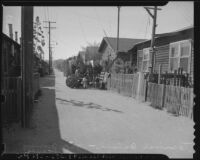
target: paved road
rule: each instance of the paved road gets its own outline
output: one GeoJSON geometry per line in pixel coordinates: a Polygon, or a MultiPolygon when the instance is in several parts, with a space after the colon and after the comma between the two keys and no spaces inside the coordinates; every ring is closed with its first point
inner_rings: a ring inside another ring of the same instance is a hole
{"type": "MultiPolygon", "coordinates": [[[[140,103],[132,98],[123,96],[113,92],[109,91],[90,89],[71,89],[65,85],[65,78],[61,72],[55,71],[56,79],[55,87],[56,97],[56,106],[58,114],[60,134],[61,139],[68,142],[81,150],[98,153],[160,153],[165,154],[171,157],[192,157],[193,151],[193,121],[184,117],[175,117],[164,111],[157,110],[149,106],[145,103],[140,103]]],[[[63,148],[63,152],[68,152],[69,150],[63,148]]]]}

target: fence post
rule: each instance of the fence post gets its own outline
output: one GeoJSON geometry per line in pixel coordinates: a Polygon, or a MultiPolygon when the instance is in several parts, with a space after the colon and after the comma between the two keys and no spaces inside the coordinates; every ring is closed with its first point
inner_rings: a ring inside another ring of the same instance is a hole
{"type": "Polygon", "coordinates": [[[146,82],[145,93],[145,103],[147,101],[147,97],[148,87],[148,80],[146,78],[145,84],[146,82]]]}
{"type": "Polygon", "coordinates": [[[163,87],[162,97],[161,108],[164,108],[165,95],[166,95],[165,91],[166,85],[165,84],[161,84],[163,85],[162,89],[163,87]]]}
{"type": "Polygon", "coordinates": [[[162,64],[159,64],[159,69],[158,80],[158,84],[160,84],[161,75],[162,71],[162,64]]]}

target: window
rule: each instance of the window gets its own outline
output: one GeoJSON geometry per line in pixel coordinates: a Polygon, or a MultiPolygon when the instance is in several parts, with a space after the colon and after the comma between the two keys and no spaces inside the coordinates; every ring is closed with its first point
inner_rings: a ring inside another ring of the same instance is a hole
{"type": "Polygon", "coordinates": [[[142,71],[144,72],[148,72],[150,57],[150,55],[149,48],[145,48],[144,50],[143,48],[143,53],[142,66],[142,71]]]}
{"type": "Polygon", "coordinates": [[[170,44],[170,48],[169,61],[169,71],[171,72],[175,72],[173,71],[178,70],[178,68],[183,68],[183,72],[189,73],[190,67],[190,62],[191,46],[191,41],[189,40],[183,40],[185,41],[181,41],[173,43],[170,44]]]}

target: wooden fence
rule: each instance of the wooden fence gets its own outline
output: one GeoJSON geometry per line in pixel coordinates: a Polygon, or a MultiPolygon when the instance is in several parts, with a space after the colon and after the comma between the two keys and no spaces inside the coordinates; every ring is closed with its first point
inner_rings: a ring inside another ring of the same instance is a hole
{"type": "Polygon", "coordinates": [[[144,80],[144,76],[141,72],[141,74],[111,74],[111,78],[108,81],[108,89],[111,90],[115,91],[126,96],[128,96],[139,99],[139,100],[144,101],[145,99],[146,84],[146,80],[144,80]]]}
{"type": "Polygon", "coordinates": [[[138,78],[137,83],[138,84],[137,87],[136,98],[141,101],[145,101],[146,86],[147,84],[146,85],[146,80],[144,78],[144,74],[140,72],[140,73],[137,74],[138,78]]]}
{"type": "Polygon", "coordinates": [[[149,81],[148,86],[147,101],[150,101],[153,107],[161,109],[166,108],[167,111],[175,115],[181,115],[186,116],[192,118],[193,116],[193,88],[188,88],[170,85],[151,83],[149,81]]]}
{"type": "Polygon", "coordinates": [[[108,89],[111,90],[115,91],[121,94],[128,96],[134,96],[135,98],[137,90],[137,83],[138,79],[137,75],[131,74],[112,74],[110,79],[108,81],[108,89]],[[135,82],[136,84],[134,84],[135,82]]]}
{"type": "Polygon", "coordinates": [[[111,74],[111,78],[108,81],[108,89],[119,93],[128,96],[132,96],[130,97],[136,98],[141,101],[145,101],[145,93],[146,95],[147,101],[151,102],[151,104],[154,108],[158,108],[161,109],[166,108],[167,111],[176,115],[181,115],[186,116],[192,118],[193,116],[193,89],[191,88],[187,88],[178,86],[161,84],[154,83],[148,82],[147,84],[145,78],[144,80],[144,75],[139,73],[140,74],[111,74]]]}
{"type": "Polygon", "coordinates": [[[181,115],[186,116],[192,118],[193,118],[193,88],[175,87],[177,86],[166,85],[165,92],[165,97],[164,106],[167,110],[169,112],[177,115],[181,115]]]}
{"type": "Polygon", "coordinates": [[[165,91],[164,93],[165,85],[163,84],[159,84],[148,82],[147,98],[147,101],[150,101],[152,106],[156,108],[162,109],[163,108],[164,100],[164,95],[165,91]]]}
{"type": "Polygon", "coordinates": [[[21,78],[19,77],[5,77],[7,78],[3,78],[1,84],[1,94],[5,95],[5,102],[1,104],[2,108],[1,112],[2,120],[2,124],[10,123],[15,122],[16,122],[20,121],[21,117],[22,96],[22,91],[21,78]]]}

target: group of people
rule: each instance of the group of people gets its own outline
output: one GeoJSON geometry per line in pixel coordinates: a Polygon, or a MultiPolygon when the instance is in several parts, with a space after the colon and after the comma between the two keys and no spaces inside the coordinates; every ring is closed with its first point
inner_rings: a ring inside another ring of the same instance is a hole
{"type": "MultiPolygon", "coordinates": [[[[110,75],[110,73],[106,72],[105,72],[102,78],[101,76],[100,78],[100,74],[98,74],[94,79],[94,76],[92,82],[89,82],[89,76],[88,74],[84,74],[84,77],[83,75],[81,83],[83,87],[84,88],[88,88],[88,85],[91,84],[96,88],[99,88],[106,89],[107,81],[110,75]]],[[[76,69],[75,72],[75,78],[76,76],[78,80],[80,77],[79,69],[76,69]]]]}

